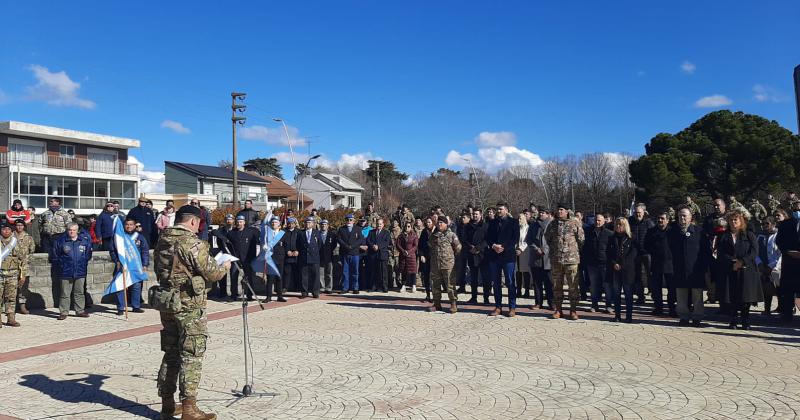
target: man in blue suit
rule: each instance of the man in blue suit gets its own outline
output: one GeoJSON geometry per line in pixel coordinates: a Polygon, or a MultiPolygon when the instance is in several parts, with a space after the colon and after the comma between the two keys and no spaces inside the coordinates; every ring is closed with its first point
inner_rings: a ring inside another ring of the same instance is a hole
{"type": "Polygon", "coordinates": [[[367,238],[369,261],[368,267],[371,271],[371,277],[373,281],[372,291],[380,290],[384,293],[388,293],[388,270],[389,252],[392,245],[391,233],[385,229],[385,221],[381,218],[376,219],[376,228],[371,231],[367,238]]]}
{"type": "Polygon", "coordinates": [[[305,230],[300,233],[297,237],[297,248],[300,254],[298,263],[301,273],[301,298],[307,298],[310,292],[314,298],[319,298],[320,290],[319,274],[320,260],[320,254],[323,244],[322,236],[319,231],[315,227],[315,221],[314,217],[310,216],[305,219],[305,230]]]}

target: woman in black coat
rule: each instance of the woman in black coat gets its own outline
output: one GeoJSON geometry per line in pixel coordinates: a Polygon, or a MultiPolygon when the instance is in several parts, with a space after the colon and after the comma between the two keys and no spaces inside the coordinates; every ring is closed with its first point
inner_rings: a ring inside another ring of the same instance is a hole
{"type": "Polygon", "coordinates": [[[424,227],[420,234],[417,251],[420,258],[419,271],[426,294],[425,302],[431,302],[431,277],[429,237],[433,231],[433,222],[431,218],[426,218],[424,221],[424,227]]]}
{"type": "Polygon", "coordinates": [[[621,292],[624,291],[626,307],[626,323],[632,322],[633,299],[633,287],[635,280],[635,261],[638,255],[639,245],[633,240],[627,218],[620,217],[615,220],[614,227],[614,233],[608,244],[608,263],[610,270],[610,277],[612,285],[612,293],[614,298],[615,314],[614,322],[619,322],[621,318],[621,292]]]}
{"type": "Polygon", "coordinates": [[[758,246],[757,239],[752,231],[747,230],[747,224],[742,213],[735,211],[727,216],[729,231],[721,237],[718,247],[718,261],[725,266],[725,293],[719,296],[720,301],[729,305],[731,316],[729,327],[736,330],[739,313],[741,316],[741,327],[746,330],[750,329],[749,310],[751,304],[763,301],[763,292],[755,259],[758,253],[758,246]]]}

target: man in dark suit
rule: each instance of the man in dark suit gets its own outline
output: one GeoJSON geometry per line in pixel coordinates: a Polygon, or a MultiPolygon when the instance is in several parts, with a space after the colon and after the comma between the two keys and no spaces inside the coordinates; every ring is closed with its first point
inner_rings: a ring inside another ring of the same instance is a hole
{"type": "Polygon", "coordinates": [[[297,247],[299,251],[299,255],[298,268],[300,269],[302,281],[300,286],[301,292],[301,298],[306,298],[309,293],[315,298],[319,298],[320,290],[319,274],[320,262],[320,252],[323,245],[323,241],[319,232],[315,227],[315,220],[313,216],[310,216],[305,219],[305,229],[297,235],[298,241],[297,247]]]}
{"type": "Polygon", "coordinates": [[[128,213],[127,218],[134,220],[141,225],[141,235],[150,243],[155,243],[157,230],[155,222],[155,216],[151,208],[147,207],[147,199],[143,197],[139,197],[138,206],[133,209],[128,213]]]}
{"type": "Polygon", "coordinates": [[[354,226],[354,215],[348,214],[345,219],[347,224],[341,227],[337,233],[337,239],[343,266],[342,275],[342,285],[340,293],[344,293],[351,291],[357,295],[359,292],[359,268],[360,254],[361,250],[367,248],[361,227],[354,226]]]}
{"type": "Polygon", "coordinates": [[[800,292],[800,201],[795,201],[791,203],[791,217],[779,224],[777,236],[775,242],[782,255],[780,287],[780,295],[781,321],[784,323],[791,323],[793,312],[795,305],[795,295],[800,292]]]}
{"type": "Polygon", "coordinates": [[[703,290],[705,286],[705,275],[708,265],[710,247],[704,233],[701,228],[693,224],[691,211],[687,208],[682,208],[678,211],[677,224],[671,227],[667,234],[667,240],[672,261],[673,270],[673,282],[676,289],[677,313],[680,319],[679,325],[688,326],[691,319],[692,326],[699,327],[703,316],[704,307],[703,298],[703,290]],[[692,305],[690,310],[689,303],[690,298],[692,305]]]}
{"type": "Polygon", "coordinates": [[[322,247],[320,253],[320,278],[321,288],[323,293],[331,293],[334,287],[333,282],[333,278],[335,259],[334,253],[338,244],[335,233],[329,230],[329,222],[323,219],[320,223],[320,235],[322,239],[322,247]]]}
{"type": "Polygon", "coordinates": [[[257,251],[259,244],[259,231],[247,225],[244,216],[237,216],[236,221],[236,227],[227,233],[227,237],[232,245],[231,253],[240,260],[239,264],[232,265],[230,273],[231,287],[231,295],[233,299],[238,299],[238,280],[240,271],[239,266],[244,270],[243,274],[245,283],[250,285],[250,287],[245,287],[244,290],[248,300],[253,300],[253,295],[251,290],[253,282],[254,274],[251,264],[256,257],[257,251]]]}
{"type": "Polygon", "coordinates": [[[663,287],[668,288],[667,301],[667,305],[670,317],[677,317],[676,306],[675,290],[672,279],[673,267],[672,259],[667,240],[667,235],[669,227],[669,215],[665,212],[658,214],[656,226],[652,227],[647,233],[643,246],[651,256],[650,289],[654,307],[653,315],[662,315],[664,302],[663,295],[663,287]]]}
{"type": "Polygon", "coordinates": [[[368,256],[369,260],[368,267],[371,270],[372,286],[372,292],[379,290],[384,293],[388,293],[388,270],[389,252],[392,245],[391,233],[385,229],[385,221],[381,218],[377,218],[375,229],[371,230],[366,241],[368,248],[368,256]]]}
{"type": "Polygon", "coordinates": [[[462,253],[466,253],[466,264],[469,268],[470,276],[471,298],[467,303],[477,304],[478,288],[478,280],[481,276],[483,284],[483,299],[484,303],[488,304],[491,285],[489,278],[488,262],[485,258],[486,244],[486,224],[483,220],[482,210],[479,208],[473,210],[470,223],[466,230],[466,234],[462,243],[462,253]]]}
{"type": "Polygon", "coordinates": [[[299,289],[301,275],[298,263],[299,251],[298,247],[300,230],[297,227],[297,220],[293,217],[287,217],[287,227],[285,230],[283,241],[285,245],[285,251],[283,285],[286,291],[294,291],[299,289]]]}
{"type": "Polygon", "coordinates": [[[517,220],[510,216],[507,205],[501,202],[497,204],[497,215],[489,224],[486,237],[487,253],[489,260],[490,276],[493,282],[495,302],[495,309],[488,315],[497,316],[502,313],[502,293],[501,272],[502,270],[508,291],[509,306],[508,317],[514,317],[516,305],[516,287],[514,278],[516,259],[516,247],[519,241],[520,232],[517,220]]]}

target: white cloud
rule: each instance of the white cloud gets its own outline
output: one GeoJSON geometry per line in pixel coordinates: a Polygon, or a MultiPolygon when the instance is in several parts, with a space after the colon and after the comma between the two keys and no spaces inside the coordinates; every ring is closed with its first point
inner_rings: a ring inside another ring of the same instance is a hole
{"type": "Polygon", "coordinates": [[[165,173],[158,171],[150,171],[144,170],[144,164],[134,156],[130,155],[128,157],[128,164],[138,165],[138,173],[140,178],[139,191],[141,193],[164,193],[165,189],[165,173]]]}
{"type": "Polygon", "coordinates": [[[482,132],[474,139],[476,144],[480,147],[495,147],[512,146],[516,145],[517,139],[515,133],[506,131],[502,131],[500,132],[482,132]]]}
{"type": "Polygon", "coordinates": [[[445,164],[450,167],[467,167],[471,165],[490,173],[515,166],[538,166],[544,163],[543,159],[538,155],[528,150],[516,147],[517,138],[513,132],[482,132],[475,138],[475,142],[478,146],[477,154],[469,153],[462,153],[452,149],[445,158],[445,164]]]}
{"type": "Polygon", "coordinates": [[[779,94],[771,87],[759,84],[753,86],[754,99],[759,102],[772,102],[776,103],[785,101],[786,100],[783,96],[779,94]]]}
{"type": "Polygon", "coordinates": [[[692,63],[688,61],[684,61],[681,65],[680,67],[682,72],[686,74],[690,74],[690,75],[695,73],[696,68],[695,64],[692,63]]]}
{"type": "Polygon", "coordinates": [[[176,133],[181,134],[188,134],[192,131],[181,123],[173,120],[166,119],[161,123],[161,127],[169,129],[176,133]]]}
{"type": "Polygon", "coordinates": [[[93,109],[96,105],[93,101],[81,98],[79,96],[80,83],[73,81],[64,71],[56,72],[51,72],[45,67],[38,65],[32,65],[28,68],[33,72],[34,76],[37,80],[37,84],[26,88],[29,99],[45,102],[52,105],[61,106],[74,106],[87,109],[93,109]]]}
{"type": "Polygon", "coordinates": [[[703,97],[697,100],[693,105],[697,108],[715,108],[729,105],[733,104],[733,101],[725,95],[718,94],[714,94],[714,95],[703,97]]]}
{"type": "MultiPolygon", "coordinates": [[[[288,147],[289,143],[282,127],[271,128],[261,125],[255,125],[251,127],[246,126],[239,129],[238,133],[241,138],[251,140],[260,140],[272,145],[280,145],[288,147]]],[[[287,130],[293,147],[304,147],[308,144],[306,138],[299,136],[299,130],[295,127],[287,125],[287,130]]]]}
{"type": "MultiPolygon", "coordinates": [[[[311,163],[311,167],[323,166],[329,168],[348,169],[352,168],[365,169],[368,167],[368,160],[382,160],[382,158],[374,156],[371,152],[350,154],[341,154],[338,160],[334,160],[323,154],[311,163]]],[[[291,168],[292,160],[291,152],[279,152],[270,156],[276,159],[286,168],[291,168]]],[[[303,153],[294,153],[294,159],[295,163],[305,163],[308,159],[310,155],[303,153]]]]}

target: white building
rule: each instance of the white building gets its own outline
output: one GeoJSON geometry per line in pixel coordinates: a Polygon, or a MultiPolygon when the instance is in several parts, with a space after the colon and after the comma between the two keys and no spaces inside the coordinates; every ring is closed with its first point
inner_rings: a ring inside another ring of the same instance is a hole
{"type": "Polygon", "coordinates": [[[135,207],[139,186],[138,166],[128,163],[129,149],[141,147],[138,140],[13,121],[0,122],[0,206],[9,207],[14,199],[20,199],[26,207],[31,206],[36,207],[38,212],[46,208],[50,197],[60,197],[65,208],[75,210],[76,214],[84,215],[101,212],[107,200],[118,200],[122,209],[129,209],[135,207]]]}
{"type": "Polygon", "coordinates": [[[354,209],[358,209],[362,207],[362,195],[364,190],[359,184],[343,175],[337,174],[316,172],[312,175],[303,176],[302,183],[296,183],[296,187],[305,195],[313,199],[314,207],[321,209],[326,209],[330,210],[342,207],[354,209]]]}

